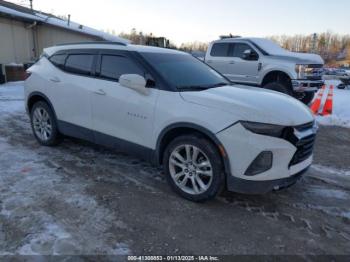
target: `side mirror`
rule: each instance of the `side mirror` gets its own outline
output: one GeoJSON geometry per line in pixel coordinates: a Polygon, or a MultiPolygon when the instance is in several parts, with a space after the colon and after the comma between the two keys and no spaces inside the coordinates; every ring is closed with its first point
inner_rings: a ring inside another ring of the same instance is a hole
{"type": "Polygon", "coordinates": [[[256,52],[252,51],[251,49],[248,49],[244,51],[243,54],[243,59],[246,60],[258,60],[258,56],[256,52]]]}
{"type": "Polygon", "coordinates": [[[123,86],[134,90],[144,94],[147,94],[148,89],[146,87],[146,82],[145,78],[137,74],[124,74],[119,77],[119,84],[123,86]]]}

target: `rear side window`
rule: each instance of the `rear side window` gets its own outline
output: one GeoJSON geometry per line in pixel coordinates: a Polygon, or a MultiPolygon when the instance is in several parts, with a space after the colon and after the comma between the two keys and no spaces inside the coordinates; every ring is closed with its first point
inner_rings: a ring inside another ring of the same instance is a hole
{"type": "Polygon", "coordinates": [[[118,81],[120,76],[124,74],[138,74],[142,76],[144,75],[144,71],[130,59],[126,57],[114,55],[102,55],[101,60],[100,76],[107,79],[114,80],[118,81]]]}
{"type": "Polygon", "coordinates": [[[77,74],[86,75],[92,75],[92,69],[94,57],[94,55],[90,54],[71,54],[73,55],[68,55],[65,65],[65,71],[66,71],[77,74]]]}
{"type": "Polygon", "coordinates": [[[229,52],[229,47],[230,47],[229,43],[218,43],[214,44],[211,50],[211,56],[216,57],[227,57],[229,52]]]}
{"type": "Polygon", "coordinates": [[[57,54],[59,55],[54,55],[49,58],[50,61],[56,66],[62,69],[63,69],[65,63],[66,57],[66,55],[64,54],[57,54]]]}

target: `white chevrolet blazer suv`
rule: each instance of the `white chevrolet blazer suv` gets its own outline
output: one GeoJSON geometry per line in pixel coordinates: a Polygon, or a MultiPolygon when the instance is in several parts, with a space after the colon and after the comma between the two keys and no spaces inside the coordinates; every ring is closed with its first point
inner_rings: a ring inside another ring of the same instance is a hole
{"type": "Polygon", "coordinates": [[[40,144],[47,146],[55,146],[64,135],[91,141],[94,143],[130,152],[157,165],[162,165],[169,184],[178,194],[192,201],[203,201],[213,198],[223,189],[240,193],[259,194],[288,187],[296,183],[312,163],[314,142],[317,130],[313,115],[307,107],[292,97],[272,91],[253,87],[233,85],[222,75],[204,63],[183,52],[153,47],[138,46],[120,43],[100,42],[102,43],[81,43],[56,46],[45,49],[39,61],[28,70],[28,77],[25,82],[26,109],[29,114],[34,135],[40,144]]]}

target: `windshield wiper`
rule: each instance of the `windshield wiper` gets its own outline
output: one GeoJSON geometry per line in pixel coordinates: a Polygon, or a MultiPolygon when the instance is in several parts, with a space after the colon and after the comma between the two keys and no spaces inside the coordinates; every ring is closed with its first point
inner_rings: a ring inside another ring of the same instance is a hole
{"type": "Polygon", "coordinates": [[[199,91],[206,90],[212,88],[223,86],[229,85],[229,83],[221,82],[216,84],[203,86],[199,85],[185,86],[179,86],[176,88],[180,91],[194,91],[198,90],[199,91]]]}
{"type": "Polygon", "coordinates": [[[230,85],[230,83],[220,82],[222,83],[218,83],[210,86],[210,88],[220,87],[223,86],[230,85]]]}
{"type": "Polygon", "coordinates": [[[197,86],[193,85],[195,86],[179,86],[176,88],[180,91],[194,91],[199,90],[197,91],[206,90],[210,88],[211,87],[205,86],[197,86]]]}

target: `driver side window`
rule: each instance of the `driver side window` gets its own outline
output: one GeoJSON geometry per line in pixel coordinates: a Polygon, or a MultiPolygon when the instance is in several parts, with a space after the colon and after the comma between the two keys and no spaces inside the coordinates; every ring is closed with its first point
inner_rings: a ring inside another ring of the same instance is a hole
{"type": "Polygon", "coordinates": [[[105,79],[114,81],[118,81],[120,76],[124,74],[137,74],[143,76],[144,76],[144,71],[130,59],[126,57],[122,56],[114,55],[102,55],[101,60],[100,77],[105,79]]]}
{"type": "Polygon", "coordinates": [[[246,59],[245,58],[244,52],[248,50],[249,50],[257,56],[258,56],[255,50],[251,48],[248,44],[242,43],[235,43],[231,48],[231,56],[233,57],[237,57],[242,59],[246,59]]]}

